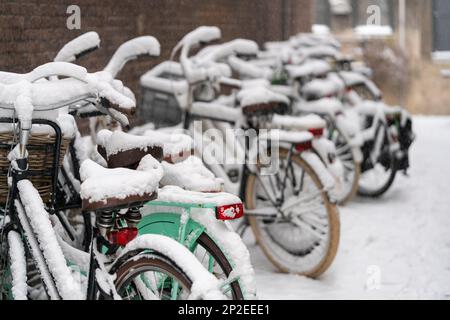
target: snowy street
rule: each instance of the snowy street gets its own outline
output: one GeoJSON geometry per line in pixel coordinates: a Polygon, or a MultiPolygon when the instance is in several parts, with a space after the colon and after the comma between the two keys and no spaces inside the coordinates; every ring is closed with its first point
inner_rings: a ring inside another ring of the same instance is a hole
{"type": "Polygon", "coordinates": [[[367,199],[357,198],[346,207],[340,208],[341,216],[341,240],[336,259],[329,270],[318,281],[296,276],[277,273],[254,242],[251,232],[247,232],[246,242],[250,249],[256,273],[259,298],[264,299],[450,299],[450,143],[450,117],[414,117],[414,128],[417,138],[411,149],[411,166],[408,178],[399,173],[392,189],[381,199],[367,199]]]}

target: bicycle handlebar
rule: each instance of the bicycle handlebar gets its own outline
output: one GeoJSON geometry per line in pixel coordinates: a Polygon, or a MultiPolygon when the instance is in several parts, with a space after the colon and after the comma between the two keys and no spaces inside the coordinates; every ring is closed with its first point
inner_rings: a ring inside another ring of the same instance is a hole
{"type": "Polygon", "coordinates": [[[32,71],[26,75],[26,80],[32,83],[36,82],[41,79],[50,77],[55,76],[60,76],[73,78],[81,81],[86,82],[86,77],[88,73],[85,68],[71,63],[65,62],[51,62],[40,66],[36,68],[32,71]]]}
{"type": "Polygon", "coordinates": [[[190,50],[200,44],[205,44],[220,39],[221,35],[220,29],[216,27],[210,27],[202,26],[187,34],[183,38],[175,47],[172,52],[171,59],[175,56],[176,52],[181,49],[180,58],[180,63],[187,81],[192,84],[204,81],[218,76],[216,68],[213,67],[209,68],[202,68],[194,67],[193,63],[189,57],[190,50]]]}
{"type": "Polygon", "coordinates": [[[54,59],[55,62],[72,62],[89,53],[96,50],[100,47],[100,39],[98,33],[91,31],[93,32],[88,32],[74,39],[66,44],[58,53],[54,59]]]}
{"type": "Polygon", "coordinates": [[[128,41],[122,44],[116,51],[106,67],[105,67],[104,71],[109,72],[114,79],[128,61],[138,58],[140,56],[160,56],[160,44],[157,39],[151,36],[142,36],[128,41]]]}

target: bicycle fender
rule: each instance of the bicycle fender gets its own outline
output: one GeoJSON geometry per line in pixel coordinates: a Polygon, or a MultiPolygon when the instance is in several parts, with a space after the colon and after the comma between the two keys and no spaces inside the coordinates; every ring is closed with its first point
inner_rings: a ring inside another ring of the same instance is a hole
{"type": "MultiPolygon", "coordinates": [[[[143,212],[143,217],[141,221],[138,225],[138,229],[139,235],[148,234],[157,234],[166,236],[178,241],[180,222],[180,213],[166,213],[162,212],[160,213],[153,213],[146,215],[143,212]]],[[[205,229],[206,228],[192,219],[189,219],[186,228],[186,238],[183,244],[192,251],[195,249],[198,237],[202,234],[205,229]]]]}

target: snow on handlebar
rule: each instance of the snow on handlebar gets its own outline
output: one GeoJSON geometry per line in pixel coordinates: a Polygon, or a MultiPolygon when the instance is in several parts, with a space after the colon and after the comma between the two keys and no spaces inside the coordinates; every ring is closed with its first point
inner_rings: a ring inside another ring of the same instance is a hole
{"type": "MultiPolygon", "coordinates": [[[[217,40],[221,38],[221,31],[218,27],[205,26],[201,26],[187,34],[183,38],[174,48],[171,55],[172,59],[180,49],[187,48],[188,51],[202,43],[209,43],[213,41],[217,40]]],[[[185,53],[188,54],[189,52],[185,53]]]]}
{"type": "Polygon", "coordinates": [[[100,37],[96,32],[92,31],[93,32],[88,32],[76,38],[69,42],[59,51],[54,60],[56,62],[72,62],[81,57],[99,48],[100,46],[100,37]]]}
{"type": "Polygon", "coordinates": [[[50,77],[55,76],[60,76],[73,78],[78,80],[85,81],[86,77],[88,73],[85,68],[77,65],[66,62],[51,62],[40,66],[36,68],[32,71],[26,75],[26,80],[33,83],[41,79],[50,77]]]}
{"type": "Polygon", "coordinates": [[[157,39],[151,36],[143,36],[141,37],[135,38],[124,43],[119,47],[103,71],[109,72],[114,78],[117,75],[128,61],[135,59],[140,56],[146,55],[151,56],[160,56],[160,44],[157,39]]]}
{"type": "Polygon", "coordinates": [[[40,111],[44,112],[54,110],[65,107],[82,100],[95,99],[98,105],[101,101],[104,105],[99,107],[106,109],[113,109],[118,112],[111,112],[123,120],[123,116],[118,113],[125,114],[131,114],[135,107],[135,101],[118,91],[114,86],[113,80],[101,73],[89,74],[84,68],[68,63],[59,62],[55,63],[50,63],[37,68],[31,72],[28,81],[24,79],[18,82],[10,84],[0,84],[0,103],[2,110],[6,110],[6,117],[12,117],[15,109],[16,116],[23,122],[29,123],[33,117],[34,111],[40,111]],[[34,83],[29,81],[53,75],[62,75],[70,77],[66,79],[54,81],[39,81],[34,83]]]}
{"type": "Polygon", "coordinates": [[[259,48],[257,43],[251,40],[243,39],[236,39],[226,43],[210,46],[205,48],[198,53],[195,57],[196,61],[201,64],[203,63],[216,62],[227,59],[229,57],[235,55],[255,55],[259,52],[259,48]]]}

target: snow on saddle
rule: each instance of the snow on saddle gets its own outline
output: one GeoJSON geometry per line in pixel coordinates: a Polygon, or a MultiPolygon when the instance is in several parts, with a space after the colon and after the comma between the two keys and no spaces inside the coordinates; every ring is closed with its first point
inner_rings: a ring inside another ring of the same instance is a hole
{"type": "Polygon", "coordinates": [[[302,131],[308,131],[324,129],[326,126],[326,121],[320,117],[311,113],[310,115],[300,117],[296,116],[274,115],[272,122],[276,127],[283,129],[290,129],[302,131]]]}
{"type": "Polygon", "coordinates": [[[336,96],[345,89],[345,84],[337,75],[333,74],[329,74],[326,79],[315,79],[305,84],[301,90],[302,94],[307,101],[311,101],[318,100],[324,98],[328,98],[336,96]]]}
{"type": "Polygon", "coordinates": [[[192,147],[192,139],[186,135],[176,134],[171,134],[155,131],[146,131],[145,136],[138,136],[118,131],[101,130],[97,135],[98,152],[104,157],[108,164],[108,168],[117,168],[124,167],[133,169],[137,167],[141,159],[147,155],[151,155],[159,161],[177,162],[185,159],[191,153],[192,147]]]}
{"type": "Polygon", "coordinates": [[[242,109],[243,114],[247,116],[256,116],[272,114],[276,113],[281,114],[286,113],[289,103],[289,99],[285,96],[281,94],[276,93],[263,86],[251,86],[247,88],[242,90],[238,93],[237,98],[239,102],[242,109]]]}
{"type": "Polygon", "coordinates": [[[192,156],[187,159],[176,164],[171,164],[167,162],[161,162],[164,170],[164,175],[161,181],[161,186],[177,186],[185,190],[200,192],[214,193],[223,191],[223,180],[215,177],[213,173],[205,167],[201,160],[194,156],[192,156]]]}
{"type": "Polygon", "coordinates": [[[130,207],[142,204],[156,198],[159,182],[163,175],[163,170],[160,163],[150,155],[146,155],[141,160],[136,170],[124,168],[117,168],[111,169],[103,167],[89,159],[83,162],[80,169],[80,174],[82,182],[80,193],[82,200],[82,206],[83,210],[92,211],[106,210],[106,209],[130,207]]]}

